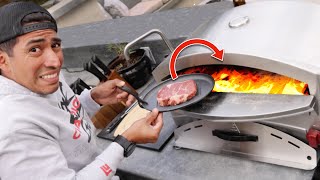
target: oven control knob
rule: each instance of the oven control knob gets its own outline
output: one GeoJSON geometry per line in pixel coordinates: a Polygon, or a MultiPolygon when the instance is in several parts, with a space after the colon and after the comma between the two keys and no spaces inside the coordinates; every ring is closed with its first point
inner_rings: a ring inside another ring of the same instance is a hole
{"type": "Polygon", "coordinates": [[[311,147],[316,148],[317,148],[320,143],[320,131],[312,128],[311,127],[307,133],[306,137],[308,142],[311,147]]]}

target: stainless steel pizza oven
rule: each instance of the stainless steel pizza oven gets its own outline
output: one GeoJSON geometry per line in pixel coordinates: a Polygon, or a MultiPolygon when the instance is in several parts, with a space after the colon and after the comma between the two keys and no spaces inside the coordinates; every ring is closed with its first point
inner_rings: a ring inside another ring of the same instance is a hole
{"type": "MultiPolygon", "coordinates": [[[[202,46],[190,46],[180,54],[176,64],[178,74],[199,72],[212,74],[216,81],[216,86],[226,87],[238,80],[230,82],[226,85],[214,75],[225,69],[232,71],[241,72],[238,77],[250,73],[264,79],[273,78],[272,84],[262,86],[259,90],[270,89],[265,93],[244,88],[243,92],[237,91],[214,92],[197,104],[172,112],[172,116],[179,127],[175,132],[175,146],[217,153],[235,154],[244,157],[255,160],[304,169],[313,169],[316,165],[316,151],[308,145],[317,146],[317,140],[307,138],[309,129],[317,129],[317,123],[319,119],[320,83],[319,79],[320,69],[320,6],[314,3],[291,1],[258,1],[234,8],[222,15],[218,21],[210,21],[197,29],[189,38],[201,38],[209,41],[225,51],[224,61],[220,62],[211,57],[212,51],[202,46]],[[275,90],[270,94],[271,88],[277,88],[282,90],[275,90]],[[284,85],[282,78],[289,79],[284,85]]],[[[158,82],[170,77],[169,70],[169,58],[161,63],[153,72],[153,76],[158,82]]],[[[251,79],[242,77],[237,83],[250,83],[251,79]]],[[[228,72],[225,76],[229,76],[228,72]]]]}

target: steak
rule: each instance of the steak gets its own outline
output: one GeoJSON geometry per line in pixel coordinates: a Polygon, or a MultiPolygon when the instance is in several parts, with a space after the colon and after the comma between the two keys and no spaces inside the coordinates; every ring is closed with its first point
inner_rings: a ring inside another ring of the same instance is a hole
{"type": "Polygon", "coordinates": [[[157,100],[160,106],[172,106],[180,104],[189,100],[195,96],[197,92],[197,86],[194,80],[186,80],[186,81],[169,84],[161,88],[158,92],[157,96],[157,100]]]}

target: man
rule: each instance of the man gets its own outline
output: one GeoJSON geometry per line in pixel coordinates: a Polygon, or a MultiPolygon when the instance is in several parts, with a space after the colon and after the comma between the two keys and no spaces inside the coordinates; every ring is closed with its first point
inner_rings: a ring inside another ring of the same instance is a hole
{"type": "Polygon", "coordinates": [[[99,104],[108,104],[126,100],[127,106],[132,103],[133,97],[117,89],[125,83],[119,80],[108,81],[92,89],[83,92],[79,97],[75,96],[60,74],[60,70],[63,62],[63,56],[61,48],[61,41],[57,36],[57,26],[55,21],[45,9],[31,2],[14,2],[0,8],[0,114],[0,179],[4,180],[25,179],[40,180],[51,179],[82,179],[91,180],[110,179],[115,173],[117,167],[124,156],[129,156],[133,151],[134,143],[147,143],[156,141],[163,125],[162,114],[155,109],[148,115],[135,123],[104,150],[99,150],[96,144],[95,129],[89,118],[99,109],[99,104]]]}

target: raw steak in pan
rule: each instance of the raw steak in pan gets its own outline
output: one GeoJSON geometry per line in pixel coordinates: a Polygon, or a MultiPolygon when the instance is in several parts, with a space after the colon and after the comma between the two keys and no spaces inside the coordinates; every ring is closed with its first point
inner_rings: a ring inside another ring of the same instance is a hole
{"type": "Polygon", "coordinates": [[[157,100],[160,106],[172,106],[180,104],[189,100],[195,96],[197,92],[197,86],[194,80],[186,80],[186,81],[174,83],[165,86],[160,89],[157,94],[157,100]]]}

